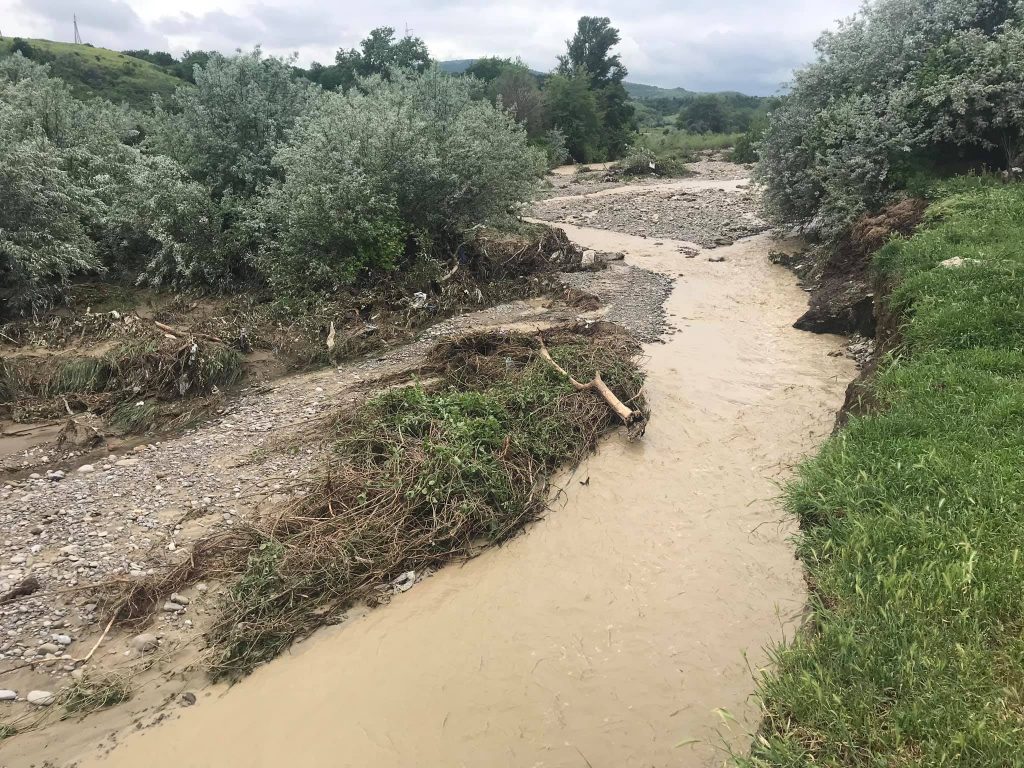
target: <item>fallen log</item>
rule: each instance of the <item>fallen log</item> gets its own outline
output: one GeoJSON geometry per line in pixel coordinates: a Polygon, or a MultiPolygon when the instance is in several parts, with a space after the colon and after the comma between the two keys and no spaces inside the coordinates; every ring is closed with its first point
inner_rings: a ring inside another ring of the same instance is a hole
{"type": "MultiPolygon", "coordinates": [[[[617,396],[610,390],[602,379],[599,371],[595,371],[594,378],[589,382],[583,383],[576,380],[552,358],[544,343],[543,338],[538,336],[540,356],[560,374],[566,378],[574,388],[580,391],[596,391],[606,402],[619,417],[625,425],[630,426],[641,423],[646,419],[641,411],[631,409],[619,400],[617,396]]],[[[640,430],[638,436],[644,432],[640,430]]]]}

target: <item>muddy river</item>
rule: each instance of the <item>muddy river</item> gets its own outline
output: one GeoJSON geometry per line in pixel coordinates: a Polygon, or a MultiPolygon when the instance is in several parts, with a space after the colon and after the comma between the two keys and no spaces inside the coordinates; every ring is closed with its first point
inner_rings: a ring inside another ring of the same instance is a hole
{"type": "MultiPolygon", "coordinates": [[[[675,332],[647,348],[648,394],[655,415],[643,440],[630,444],[617,435],[577,471],[560,479],[562,490],[549,515],[512,542],[462,565],[450,566],[378,610],[318,634],[232,688],[210,688],[156,727],[126,733],[110,754],[64,754],[82,766],[167,768],[295,765],[391,768],[425,766],[636,768],[721,765],[729,747],[744,749],[758,718],[751,692],[767,645],[793,635],[805,600],[800,570],[787,539],[793,532],[776,500],[781,480],[828,433],[854,364],[829,355],[842,341],[791,329],[806,300],[791,274],[767,262],[768,238],[759,236],[713,252],[725,262],[683,258],[674,241],[655,242],[612,232],[565,227],[586,248],[626,252],[628,262],[677,277],[667,308],[675,332]]],[[[61,764],[61,746],[50,743],[47,757],[61,764]]]]}

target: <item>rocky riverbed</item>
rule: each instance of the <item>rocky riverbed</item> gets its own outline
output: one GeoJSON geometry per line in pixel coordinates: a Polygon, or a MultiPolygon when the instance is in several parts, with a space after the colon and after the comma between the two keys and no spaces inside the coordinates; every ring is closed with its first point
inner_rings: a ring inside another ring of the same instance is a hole
{"type": "Polygon", "coordinates": [[[709,248],[730,244],[738,239],[768,230],[768,223],[762,218],[760,195],[755,187],[737,180],[726,180],[718,184],[703,183],[699,180],[684,180],[654,186],[613,188],[579,197],[555,197],[536,203],[531,210],[531,215],[550,222],[616,231],[638,236],[681,240],[709,248]]]}

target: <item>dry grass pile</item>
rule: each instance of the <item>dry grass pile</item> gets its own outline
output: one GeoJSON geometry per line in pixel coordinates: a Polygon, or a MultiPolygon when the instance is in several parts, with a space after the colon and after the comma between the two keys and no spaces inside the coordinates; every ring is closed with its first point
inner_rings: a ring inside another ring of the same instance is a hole
{"type": "Polygon", "coordinates": [[[149,427],[164,411],[162,404],[189,398],[206,397],[219,388],[236,384],[242,376],[242,358],[237,352],[220,343],[196,339],[181,340],[150,334],[126,339],[101,356],[46,355],[22,358],[15,364],[2,364],[0,394],[7,392],[9,407],[16,419],[23,420],[86,411],[105,415],[109,422],[127,432],[141,431],[149,427]]]}

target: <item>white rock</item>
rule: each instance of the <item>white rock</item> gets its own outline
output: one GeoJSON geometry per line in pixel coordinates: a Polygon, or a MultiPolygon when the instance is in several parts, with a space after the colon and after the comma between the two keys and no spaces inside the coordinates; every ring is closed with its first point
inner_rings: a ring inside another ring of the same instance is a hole
{"type": "Polygon", "coordinates": [[[95,467],[90,464],[85,464],[78,468],[78,473],[91,473],[95,471],[95,467]]]}
{"type": "Polygon", "coordinates": [[[945,260],[939,263],[939,266],[945,268],[959,268],[964,266],[981,264],[980,260],[970,258],[954,257],[945,260]]]}
{"type": "Polygon", "coordinates": [[[13,701],[17,699],[17,694],[14,690],[4,689],[0,691],[0,701],[13,701]]]}
{"type": "Polygon", "coordinates": [[[587,250],[583,252],[581,260],[581,266],[586,267],[595,265],[596,259],[596,252],[592,250],[587,250]]]}
{"type": "Polygon", "coordinates": [[[178,603],[171,601],[166,601],[163,606],[163,610],[169,612],[180,612],[184,610],[184,606],[178,603]]]}
{"type": "Polygon", "coordinates": [[[170,597],[170,601],[177,603],[180,605],[185,606],[189,604],[190,600],[186,597],[177,593],[173,593],[170,597]]]}
{"type": "Polygon", "coordinates": [[[73,640],[69,635],[63,634],[53,634],[52,637],[53,641],[63,646],[67,646],[71,644],[73,640]]]}
{"type": "Polygon", "coordinates": [[[52,692],[39,690],[32,690],[27,695],[27,701],[32,704],[38,706],[48,706],[54,703],[56,696],[52,692]]]}

